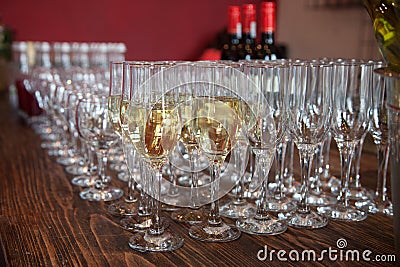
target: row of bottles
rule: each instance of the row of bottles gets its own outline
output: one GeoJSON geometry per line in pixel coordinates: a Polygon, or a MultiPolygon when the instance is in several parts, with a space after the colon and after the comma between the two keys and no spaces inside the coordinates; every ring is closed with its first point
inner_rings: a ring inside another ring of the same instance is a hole
{"type": "Polygon", "coordinates": [[[275,44],[276,18],[276,1],[272,0],[262,2],[260,8],[259,23],[260,21],[259,30],[260,34],[258,43],[257,40],[257,9],[255,4],[246,4],[241,7],[239,6],[229,6],[228,11],[228,42],[224,44],[221,54],[221,59],[237,61],[238,60],[248,60],[255,59],[272,60],[286,57],[284,51],[275,44]]]}

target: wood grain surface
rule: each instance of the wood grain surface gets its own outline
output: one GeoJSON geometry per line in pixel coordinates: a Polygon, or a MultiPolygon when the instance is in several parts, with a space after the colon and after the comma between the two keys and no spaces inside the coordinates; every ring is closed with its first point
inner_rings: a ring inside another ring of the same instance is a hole
{"type": "MultiPolygon", "coordinates": [[[[380,215],[369,215],[365,221],[352,223],[332,221],[324,229],[310,230],[290,228],[285,233],[275,236],[259,236],[244,234],[237,240],[229,243],[205,243],[193,240],[187,234],[188,226],[171,221],[170,228],[186,238],[183,247],[173,252],[159,253],[141,253],[133,250],[127,245],[131,233],[123,230],[118,226],[118,219],[107,214],[107,203],[87,202],[78,197],[81,189],[70,184],[72,176],[67,174],[61,166],[41,148],[41,140],[19,115],[17,109],[9,104],[9,96],[3,93],[0,97],[0,237],[1,243],[0,266],[253,266],[285,266],[289,265],[302,266],[350,266],[394,266],[395,262],[381,262],[373,261],[376,255],[394,255],[393,222],[391,217],[380,215]],[[332,260],[326,255],[323,261],[279,261],[275,253],[273,259],[259,260],[257,254],[266,247],[269,252],[283,250],[287,253],[294,250],[300,253],[305,250],[315,250],[318,254],[323,250],[336,249],[338,260],[332,260]],[[370,261],[350,261],[340,260],[340,251],[337,246],[337,241],[342,238],[346,240],[347,246],[341,251],[356,250],[361,253],[366,250],[371,250],[370,261]]],[[[377,165],[375,155],[372,149],[363,154],[361,165],[362,183],[372,189],[375,185],[376,169],[377,165]]],[[[331,150],[332,173],[339,173],[339,160],[337,150],[331,150]]],[[[126,184],[115,178],[115,173],[110,172],[114,177],[112,184],[126,188],[126,184]]],[[[164,217],[169,217],[169,212],[163,212],[164,217]]]]}

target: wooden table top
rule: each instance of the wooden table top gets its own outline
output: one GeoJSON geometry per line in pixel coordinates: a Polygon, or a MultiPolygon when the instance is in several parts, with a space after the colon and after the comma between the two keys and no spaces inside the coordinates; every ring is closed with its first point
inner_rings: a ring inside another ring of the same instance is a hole
{"type": "MultiPolygon", "coordinates": [[[[88,202],[79,198],[80,188],[72,185],[70,181],[72,176],[66,173],[61,165],[57,164],[54,157],[50,157],[41,147],[41,140],[19,115],[15,107],[9,104],[9,94],[2,94],[0,98],[0,233],[1,246],[0,266],[225,266],[300,265],[327,265],[394,266],[393,262],[378,262],[379,257],[395,254],[392,218],[384,215],[369,215],[365,222],[348,222],[330,221],[327,227],[316,230],[295,229],[290,227],[285,233],[274,236],[261,236],[242,234],[238,240],[226,243],[205,243],[193,240],[188,235],[188,226],[171,221],[170,228],[186,238],[183,247],[173,252],[157,253],[143,253],[132,250],[128,245],[129,238],[132,234],[118,227],[118,219],[107,214],[107,203],[88,202]],[[313,250],[319,255],[326,250],[322,261],[279,261],[278,255],[288,258],[288,254],[300,253],[313,250]],[[358,250],[360,261],[345,261],[345,252],[358,250]],[[348,243],[346,247],[339,249],[337,243],[340,238],[348,243]],[[269,254],[265,260],[258,259],[257,255],[262,256],[266,247],[269,254]],[[365,250],[365,255],[372,261],[366,261],[361,258],[365,250]],[[285,255],[277,253],[281,250],[285,251],[285,255]],[[330,249],[332,255],[327,254],[330,249]]],[[[361,164],[361,175],[364,186],[374,189],[377,165],[374,153],[364,152],[361,164]]],[[[337,151],[331,150],[332,173],[339,173],[339,160],[337,151]]],[[[112,184],[126,188],[126,184],[115,178],[112,184]]],[[[164,211],[164,216],[170,215],[164,211]]]]}

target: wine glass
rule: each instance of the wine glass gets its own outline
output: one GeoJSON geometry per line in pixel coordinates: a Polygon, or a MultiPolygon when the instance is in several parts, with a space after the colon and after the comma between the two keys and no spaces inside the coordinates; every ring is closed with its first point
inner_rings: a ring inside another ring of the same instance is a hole
{"type": "Polygon", "coordinates": [[[245,216],[250,216],[256,212],[256,208],[255,204],[248,202],[245,197],[245,179],[246,169],[249,161],[250,153],[250,148],[249,143],[247,137],[242,134],[238,139],[236,146],[232,149],[231,157],[234,157],[235,169],[238,169],[241,176],[235,189],[235,195],[234,199],[225,204],[220,207],[220,212],[222,216],[234,219],[245,216]]]}
{"type": "MultiPolygon", "coordinates": [[[[254,113],[255,124],[250,128],[246,129],[245,133],[249,140],[251,148],[255,155],[255,165],[260,169],[257,176],[252,179],[259,179],[256,183],[261,185],[256,213],[247,217],[245,216],[239,217],[236,223],[240,230],[249,234],[268,235],[273,235],[282,233],[287,230],[287,226],[286,222],[274,217],[269,210],[268,175],[276,150],[277,143],[281,142],[285,134],[285,117],[283,111],[278,112],[276,109],[278,102],[273,101],[284,95],[280,89],[281,81],[283,84],[285,78],[278,75],[282,69],[276,68],[274,64],[256,63],[248,63],[244,65],[244,73],[248,79],[246,86],[249,97],[249,102],[257,107],[254,113]],[[251,89],[251,85],[255,85],[260,95],[255,94],[251,89]],[[273,80],[277,78],[277,84],[273,80]]],[[[278,104],[282,107],[284,102],[283,101],[278,104]]],[[[278,192],[282,188],[278,185],[278,192]]],[[[284,192],[279,192],[279,195],[284,192]]]]}
{"type": "Polygon", "coordinates": [[[123,192],[121,189],[108,185],[106,181],[106,172],[108,157],[108,152],[110,148],[118,142],[118,136],[113,129],[109,120],[108,100],[107,96],[101,94],[101,91],[96,94],[92,94],[87,98],[82,98],[77,105],[76,116],[76,124],[79,135],[92,147],[95,149],[98,160],[98,171],[100,179],[95,185],[80,192],[80,197],[86,200],[93,201],[108,201],[117,199],[123,196],[123,192]]]}
{"type": "MultiPolygon", "coordinates": [[[[225,217],[233,219],[237,219],[241,216],[250,216],[256,212],[256,204],[247,201],[246,195],[250,190],[246,183],[250,178],[246,174],[246,169],[249,164],[249,171],[252,176],[253,172],[253,156],[249,144],[247,137],[246,137],[243,132],[238,137],[236,146],[234,146],[230,154],[231,159],[233,159],[234,168],[238,171],[240,176],[236,186],[232,191],[234,194],[234,199],[220,206],[220,214],[225,217]]],[[[238,62],[224,61],[224,64],[241,72],[246,61],[243,60],[238,62]]],[[[238,116],[242,115],[240,111],[238,116]]],[[[232,77],[233,81],[236,77],[232,77]]]]}
{"type": "Polygon", "coordinates": [[[319,207],[318,211],[327,215],[332,219],[347,221],[359,221],[364,220],[367,216],[367,212],[360,210],[349,204],[349,182],[351,167],[351,159],[354,154],[355,147],[367,130],[369,126],[369,114],[371,106],[370,103],[372,80],[372,74],[373,64],[360,61],[352,61],[335,62],[335,69],[332,92],[332,119],[331,126],[333,135],[340,153],[341,165],[341,185],[337,204],[325,207],[319,207]]]}
{"type": "Polygon", "coordinates": [[[287,132],[287,120],[285,112],[285,100],[287,87],[287,83],[290,69],[290,65],[287,63],[264,63],[265,74],[263,75],[264,81],[262,90],[272,110],[272,113],[274,118],[277,131],[276,153],[275,157],[276,161],[276,185],[275,190],[272,195],[267,198],[269,211],[286,212],[294,210],[297,206],[296,201],[286,196],[284,185],[284,170],[285,166],[284,162],[288,139],[290,138],[287,132]]]}
{"type": "Polygon", "coordinates": [[[318,143],[315,155],[313,161],[314,170],[312,176],[310,180],[310,189],[308,199],[308,203],[312,206],[324,206],[329,205],[336,204],[337,200],[336,196],[331,191],[335,192],[335,188],[333,184],[332,185],[333,179],[327,182],[324,173],[330,171],[325,168],[328,167],[329,169],[329,163],[326,162],[329,151],[328,145],[330,145],[330,133],[328,132],[325,137],[319,145],[318,143]],[[324,150],[328,149],[328,151],[324,150]]]}
{"type": "MultiPolygon", "coordinates": [[[[120,96],[122,105],[120,107],[119,118],[122,136],[122,144],[126,161],[128,167],[130,178],[128,184],[128,195],[131,195],[130,199],[134,198],[133,197],[135,182],[140,190],[140,195],[135,204],[121,204],[124,206],[131,207],[128,212],[124,212],[125,208],[121,209],[124,216],[120,221],[120,225],[123,229],[131,231],[141,231],[150,227],[151,219],[151,200],[147,193],[151,190],[149,180],[152,180],[146,178],[150,175],[144,158],[140,156],[132,142],[138,139],[134,132],[130,133],[128,129],[129,125],[130,110],[128,107],[135,92],[146,80],[150,78],[150,67],[153,63],[136,61],[123,61],[122,77],[115,82],[123,89],[120,96]]],[[[115,71],[120,72],[120,63],[116,63],[111,66],[115,71]]],[[[161,218],[161,222],[165,228],[168,227],[167,222],[161,218]]],[[[108,209],[115,209],[111,205],[108,209]]]]}
{"type": "Polygon", "coordinates": [[[288,129],[299,151],[301,171],[301,177],[300,200],[296,210],[287,215],[287,221],[289,225],[294,227],[314,229],[326,226],[328,222],[328,218],[313,211],[310,207],[308,201],[309,183],[312,167],[312,162],[318,146],[324,139],[326,134],[329,129],[330,109],[330,96],[332,72],[332,65],[326,64],[316,61],[304,61],[292,63],[289,81],[287,104],[288,110],[288,129]]]}
{"type": "MultiPolygon", "coordinates": [[[[209,214],[207,221],[197,225],[192,226],[189,230],[189,235],[196,240],[211,242],[226,242],[238,239],[241,233],[237,226],[225,223],[221,217],[219,211],[219,198],[226,193],[220,190],[221,180],[225,175],[226,169],[223,175],[221,175],[221,169],[228,155],[236,145],[241,134],[243,125],[250,122],[245,120],[245,100],[244,87],[246,79],[242,72],[231,66],[222,62],[214,61],[216,62],[199,62],[196,66],[196,90],[192,106],[194,109],[193,119],[187,120],[189,126],[195,134],[196,142],[203,153],[209,158],[210,166],[210,200],[212,201],[209,214]]],[[[236,185],[236,180],[243,176],[243,172],[230,178],[235,180],[232,186],[236,185]]],[[[233,165],[230,161],[227,166],[233,165]]],[[[231,155],[231,159],[235,159],[231,155]]]]}
{"type": "Polygon", "coordinates": [[[356,206],[362,209],[367,210],[371,213],[383,213],[389,215],[393,215],[393,205],[387,193],[387,173],[389,153],[388,125],[387,116],[387,95],[383,76],[379,75],[378,73],[383,71],[384,66],[382,62],[374,62],[374,68],[376,73],[373,74],[373,84],[372,103],[372,107],[370,115],[371,119],[371,124],[370,131],[377,148],[378,168],[376,189],[371,199],[365,201],[361,200],[356,202],[356,206]]]}
{"type": "Polygon", "coordinates": [[[125,82],[124,79],[129,78],[129,74],[127,75],[124,74],[124,61],[118,61],[116,62],[110,62],[110,85],[108,99],[109,119],[115,132],[121,139],[126,161],[126,165],[128,166],[128,187],[127,194],[122,201],[120,201],[113,203],[108,206],[108,210],[112,215],[119,216],[127,216],[134,215],[137,211],[137,204],[136,206],[137,199],[134,194],[135,182],[133,176],[135,173],[135,168],[137,171],[137,165],[135,165],[136,159],[136,151],[129,142],[122,129],[122,120],[129,104],[129,98],[124,97],[124,90],[129,92],[129,88],[125,89],[124,86],[129,86],[129,82],[125,82]]]}
{"type": "Polygon", "coordinates": [[[174,68],[176,73],[178,73],[177,78],[180,84],[178,91],[180,104],[180,116],[183,126],[180,132],[178,142],[174,150],[169,159],[171,176],[173,180],[174,186],[171,186],[168,193],[171,195],[167,202],[172,203],[176,202],[178,193],[182,193],[176,183],[177,175],[178,171],[188,174],[190,190],[189,193],[189,202],[186,208],[176,208],[171,214],[171,218],[178,222],[190,224],[196,224],[201,223],[207,220],[207,215],[204,210],[204,206],[200,204],[199,197],[199,175],[209,164],[203,165],[204,158],[208,164],[208,159],[202,152],[196,139],[196,134],[194,130],[191,126],[190,120],[194,117],[196,111],[196,107],[192,106],[193,102],[193,84],[191,83],[193,78],[193,72],[197,70],[195,66],[195,62],[179,63],[174,68]]]}
{"type": "MultiPolygon", "coordinates": [[[[88,187],[93,186],[95,182],[98,178],[97,173],[97,167],[95,163],[94,148],[87,143],[84,138],[81,137],[76,129],[77,129],[76,122],[76,114],[77,106],[79,102],[82,98],[88,98],[93,92],[88,91],[84,88],[77,87],[75,91],[69,95],[69,106],[67,110],[69,123],[74,130],[76,131],[78,136],[76,138],[80,145],[80,149],[82,156],[82,160],[77,162],[76,170],[81,170],[72,178],[71,183],[74,185],[82,187],[88,187]]],[[[109,181],[108,177],[105,178],[109,181]]]]}
{"type": "Polygon", "coordinates": [[[171,66],[168,62],[151,64],[146,65],[143,70],[150,72],[151,76],[138,89],[134,91],[128,109],[128,135],[136,150],[145,161],[150,168],[151,176],[145,178],[150,178],[152,182],[150,193],[154,198],[153,212],[150,227],[143,233],[135,233],[129,240],[129,246],[134,249],[140,251],[172,251],[181,247],[184,243],[184,239],[175,233],[167,229],[162,223],[160,215],[160,204],[162,173],[163,165],[166,164],[168,157],[176,144],[178,136],[177,131],[179,122],[178,115],[175,109],[177,103],[174,93],[170,91],[170,80],[173,74],[167,71],[171,66]]]}

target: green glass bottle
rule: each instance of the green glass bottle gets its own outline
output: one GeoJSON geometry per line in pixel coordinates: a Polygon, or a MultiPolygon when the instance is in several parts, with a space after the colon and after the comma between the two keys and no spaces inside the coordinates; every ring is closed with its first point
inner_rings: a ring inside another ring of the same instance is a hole
{"type": "Polygon", "coordinates": [[[369,14],[373,24],[375,35],[377,41],[382,55],[388,66],[389,70],[400,73],[400,0],[364,0],[364,4],[369,14]]]}

